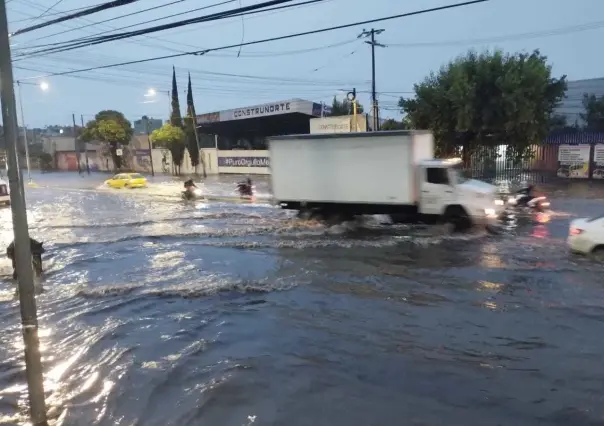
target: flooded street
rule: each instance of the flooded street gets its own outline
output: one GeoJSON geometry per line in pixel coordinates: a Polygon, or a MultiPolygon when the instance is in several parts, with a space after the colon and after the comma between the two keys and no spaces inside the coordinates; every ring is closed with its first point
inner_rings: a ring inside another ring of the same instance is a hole
{"type": "MultiPolygon", "coordinates": [[[[185,203],[176,198],[181,183],[156,183],[148,192],[98,189],[99,178],[65,179],[50,175],[27,191],[31,236],[46,243],[44,291],[38,298],[41,341],[48,403],[59,425],[181,426],[198,425],[378,426],[393,425],[604,425],[602,342],[604,319],[604,266],[567,253],[565,242],[570,218],[602,213],[603,203],[595,199],[552,198],[552,220],[541,224],[525,219],[511,234],[443,236],[439,228],[387,227],[371,222],[361,228],[331,227],[295,220],[291,214],[261,202],[268,189],[263,182],[257,183],[262,196],[257,204],[185,203]]],[[[27,417],[23,351],[18,303],[15,299],[9,259],[0,256],[0,424],[25,424],[27,417]]],[[[0,246],[3,251],[13,238],[10,209],[0,210],[0,246]]],[[[234,179],[206,184],[211,195],[232,195],[234,179]]]]}

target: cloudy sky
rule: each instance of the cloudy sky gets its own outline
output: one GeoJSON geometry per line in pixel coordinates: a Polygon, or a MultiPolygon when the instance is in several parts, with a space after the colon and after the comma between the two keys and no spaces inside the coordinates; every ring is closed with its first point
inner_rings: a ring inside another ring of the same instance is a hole
{"type": "MultiPolygon", "coordinates": [[[[201,56],[185,56],[125,66],[82,72],[67,76],[33,77],[234,44],[312,30],[456,3],[456,0],[326,0],[319,3],[206,23],[190,25],[139,37],[54,54],[30,54],[51,44],[99,34],[134,30],[254,4],[260,0],[141,0],[130,5],[12,37],[15,78],[23,81],[22,90],[27,125],[39,127],[50,124],[69,124],[73,113],[87,120],[101,109],[120,109],[130,120],[145,115],[166,119],[169,111],[168,91],[170,87],[172,66],[176,67],[183,105],[187,74],[191,73],[197,112],[201,113],[294,98],[330,102],[333,96],[355,88],[361,93],[361,102],[368,106],[371,74],[370,47],[356,38],[363,26],[251,46],[218,51],[201,56]],[[41,91],[34,83],[48,82],[49,90],[41,91]],[[157,90],[156,97],[144,96],[150,87],[157,90]],[[143,10],[173,3],[147,12],[143,10]]],[[[570,80],[604,76],[600,45],[604,24],[604,0],[492,0],[482,4],[382,22],[372,26],[385,30],[378,40],[388,46],[377,51],[377,91],[386,116],[397,117],[396,100],[412,91],[413,84],[454,57],[472,48],[478,50],[500,48],[509,51],[528,51],[538,48],[549,57],[556,75],[567,74],[570,80]]],[[[10,32],[60,16],[64,12],[97,4],[102,0],[7,0],[10,32]]]]}

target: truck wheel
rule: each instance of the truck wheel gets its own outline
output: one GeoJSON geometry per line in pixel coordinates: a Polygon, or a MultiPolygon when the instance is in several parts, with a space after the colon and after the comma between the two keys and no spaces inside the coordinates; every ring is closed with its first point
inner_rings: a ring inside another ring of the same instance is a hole
{"type": "Polygon", "coordinates": [[[460,232],[468,230],[472,226],[472,222],[469,216],[463,208],[458,206],[451,206],[453,207],[448,207],[445,213],[445,222],[453,225],[454,232],[460,232]]]}

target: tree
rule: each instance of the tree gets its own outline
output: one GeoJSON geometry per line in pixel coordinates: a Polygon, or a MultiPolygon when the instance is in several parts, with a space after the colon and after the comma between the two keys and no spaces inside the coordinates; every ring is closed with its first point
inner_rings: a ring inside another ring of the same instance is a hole
{"type": "Polygon", "coordinates": [[[381,126],[381,130],[385,131],[392,130],[407,130],[408,128],[407,123],[404,121],[399,121],[392,119],[388,119],[383,122],[381,126]]]}
{"type": "Polygon", "coordinates": [[[604,131],[604,96],[598,97],[593,94],[584,93],[582,102],[585,112],[580,114],[580,118],[584,121],[586,130],[597,132],[604,131]]]}
{"type": "Polygon", "coordinates": [[[174,164],[177,176],[180,172],[180,168],[184,159],[185,145],[185,133],[181,128],[168,123],[163,125],[160,129],[156,129],[151,133],[150,138],[154,146],[167,149],[171,152],[173,164],[174,164]]]}
{"type": "Polygon", "coordinates": [[[182,117],[180,110],[179,102],[178,91],[175,73],[175,68],[173,67],[172,89],[171,98],[171,108],[170,125],[178,127],[183,128],[182,117]]]}
{"type": "MultiPolygon", "coordinates": [[[[198,137],[196,126],[197,126],[195,109],[193,99],[190,72],[188,77],[187,100],[187,115],[185,121],[185,127],[186,145],[191,161],[192,166],[196,169],[200,161],[200,153],[198,137]]],[[[204,164],[203,170],[205,178],[206,173],[204,164]]]]}
{"type": "Polygon", "coordinates": [[[406,113],[413,128],[433,130],[438,153],[445,155],[455,154],[458,147],[462,145],[463,157],[467,161],[476,148],[482,146],[508,145],[507,152],[512,154],[517,162],[529,154],[530,145],[541,142],[547,135],[554,109],[564,97],[566,89],[566,77],[553,78],[546,57],[535,51],[531,53],[505,54],[500,51],[479,53],[471,52],[454,60],[440,69],[439,73],[432,73],[419,84],[414,85],[415,99],[400,99],[399,106],[406,113]]]}
{"type": "MultiPolygon", "coordinates": [[[[345,98],[341,101],[340,101],[334,96],[332,103],[332,108],[330,116],[338,116],[351,115],[353,114],[353,110],[351,102],[345,98]]],[[[363,106],[357,102],[357,113],[360,114],[364,112],[363,106]]]]}
{"type": "Polygon", "coordinates": [[[130,144],[133,133],[133,129],[131,124],[120,111],[108,110],[103,110],[96,114],[94,119],[88,122],[85,129],[79,137],[80,140],[85,142],[92,141],[100,141],[108,144],[115,169],[118,170],[123,166],[122,157],[117,155],[117,150],[130,144]]]}

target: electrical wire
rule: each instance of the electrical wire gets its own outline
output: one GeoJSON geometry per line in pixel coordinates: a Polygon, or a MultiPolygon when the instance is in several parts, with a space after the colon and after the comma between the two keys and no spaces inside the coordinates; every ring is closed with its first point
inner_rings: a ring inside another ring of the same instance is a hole
{"type": "Polygon", "coordinates": [[[9,35],[12,37],[46,27],[52,25],[66,21],[78,18],[110,9],[134,3],[141,0],[115,0],[105,3],[71,14],[35,25],[18,30],[9,35]]]}
{"type": "MultiPolygon", "coordinates": [[[[173,52],[183,53],[186,51],[181,49],[168,47],[160,44],[155,44],[145,43],[141,41],[129,40],[125,42],[146,46],[154,47],[173,52]]],[[[180,47],[188,47],[198,49],[199,47],[190,44],[168,40],[162,38],[145,35],[144,38],[158,41],[162,43],[168,43],[176,45],[180,47]]],[[[281,13],[287,10],[276,10],[279,9],[284,9],[284,6],[264,10],[263,15],[253,16],[247,19],[259,18],[268,15],[272,15],[277,13],[281,13]]],[[[275,56],[281,56],[270,52],[266,53],[260,52],[257,54],[252,53],[248,54],[241,54],[240,57],[258,57],[274,55],[275,56]]],[[[312,4],[300,3],[291,7],[291,9],[312,6],[312,4]]],[[[33,54],[29,52],[30,57],[40,57],[49,55],[52,52],[41,54],[33,54]]],[[[33,46],[25,46],[14,50],[17,52],[27,49],[35,48],[33,46]]],[[[228,54],[222,54],[218,53],[210,56],[225,57],[234,57],[228,54]]],[[[107,26],[110,30],[95,34],[96,35],[109,32],[116,29],[115,27],[107,26]]],[[[233,2],[238,0],[231,0],[214,4],[216,6],[227,3],[233,2]]],[[[210,28],[220,23],[206,25],[205,28],[210,28]]],[[[127,27],[137,26],[143,23],[136,23],[127,27]]],[[[177,32],[176,34],[190,31],[191,30],[177,32]]],[[[81,18],[93,24],[95,22],[81,18]]],[[[21,0],[29,3],[33,5],[33,3],[26,0],[21,0]]],[[[189,13],[185,12],[174,15],[179,15],[189,13]]],[[[207,6],[202,8],[192,10],[204,9],[210,6],[207,6]]],[[[325,3],[334,0],[324,0],[325,3]]],[[[226,20],[233,18],[234,17],[223,18],[226,20]]],[[[288,52],[284,52],[283,55],[288,55],[288,52]]],[[[309,52],[315,49],[308,49],[309,52]]],[[[299,53],[305,53],[301,51],[299,53]]],[[[18,62],[20,59],[16,59],[18,62]]]]}
{"type": "Polygon", "coordinates": [[[175,0],[170,2],[126,14],[111,18],[96,22],[92,22],[88,24],[77,27],[72,28],[62,31],[45,36],[33,39],[33,41],[44,39],[68,33],[74,31],[98,25],[116,20],[121,19],[139,14],[158,9],[162,8],[187,1],[188,0],[175,0]]]}
{"type": "MultiPolygon", "coordinates": [[[[66,11],[55,11],[51,13],[47,13],[46,17],[47,16],[63,15],[71,13],[77,11],[87,9],[91,6],[85,6],[83,7],[74,8],[66,11]]],[[[23,15],[30,16],[29,18],[20,19],[18,20],[10,21],[9,24],[10,25],[22,22],[30,21],[36,18],[36,16],[27,14],[19,10],[10,10],[14,13],[18,13],[23,15]]],[[[30,2],[29,2],[21,1],[27,4],[35,4],[30,2]]]]}
{"type": "Polygon", "coordinates": [[[57,0],[54,4],[49,7],[43,12],[35,18],[33,20],[34,22],[44,16],[62,2],[64,0],[57,0]]]}
{"type": "Polygon", "coordinates": [[[208,52],[235,48],[240,46],[247,46],[300,37],[364,25],[423,14],[440,11],[482,3],[490,0],[475,0],[459,3],[400,14],[352,23],[335,26],[298,33],[258,40],[232,45],[228,45],[196,51],[175,54],[111,64],[84,69],[60,73],[52,73],[43,77],[49,77],[57,75],[63,75],[89,71],[97,69],[101,69],[117,67],[126,65],[135,64],[192,55],[200,56],[208,52]]]}
{"type": "MultiPolygon", "coordinates": [[[[205,22],[223,19],[227,17],[238,16],[248,13],[255,13],[262,12],[262,9],[291,2],[297,0],[270,0],[263,2],[248,6],[194,18],[190,18],[172,23],[160,25],[144,29],[98,37],[91,36],[65,42],[58,43],[59,47],[40,50],[32,52],[29,54],[44,53],[51,50],[57,52],[71,50],[83,47],[95,45],[111,41],[129,38],[188,25],[205,22]]],[[[286,5],[286,7],[290,7],[302,4],[318,3],[325,0],[309,0],[305,2],[292,5],[286,5]]],[[[270,11],[275,9],[266,9],[270,11]]]]}
{"type": "Polygon", "coordinates": [[[503,41],[523,40],[526,39],[547,37],[551,36],[564,35],[571,33],[586,31],[597,29],[604,27],[604,21],[597,21],[578,25],[568,26],[550,30],[539,31],[511,34],[513,35],[491,37],[475,39],[458,40],[431,42],[401,43],[384,43],[389,47],[414,48],[439,47],[487,43],[503,41]]]}

